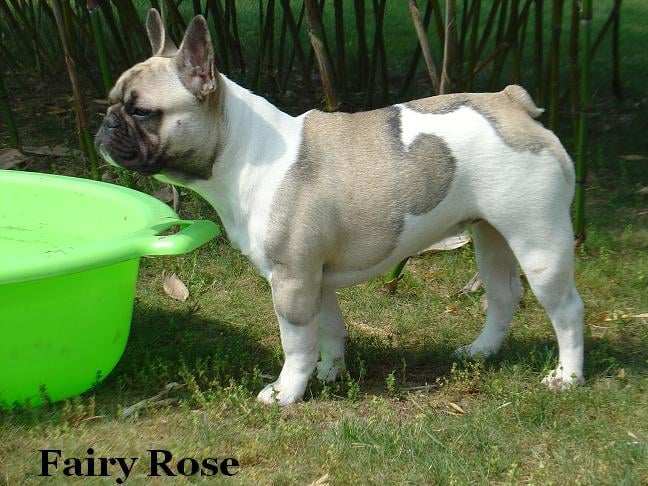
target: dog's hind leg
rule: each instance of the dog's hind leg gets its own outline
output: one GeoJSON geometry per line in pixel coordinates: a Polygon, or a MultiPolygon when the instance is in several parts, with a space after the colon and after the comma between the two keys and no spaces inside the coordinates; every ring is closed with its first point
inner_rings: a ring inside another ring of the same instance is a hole
{"type": "Polygon", "coordinates": [[[568,210],[564,210],[542,215],[536,218],[526,217],[515,226],[502,231],[519,262],[535,295],[547,313],[553,325],[559,345],[559,362],[557,368],[543,380],[551,387],[565,388],[572,384],[583,382],[583,356],[584,352],[583,333],[583,304],[574,282],[574,256],[572,228],[568,210]]]}
{"type": "Polygon", "coordinates": [[[470,344],[459,348],[456,352],[457,356],[474,357],[478,355],[487,357],[497,352],[505,338],[517,305],[522,295],[522,288],[517,268],[517,261],[506,241],[498,231],[486,221],[480,221],[472,226],[479,273],[485,288],[488,306],[486,322],[480,335],[470,344]]]}
{"type": "Polygon", "coordinates": [[[321,360],[317,364],[317,378],[322,381],[331,382],[335,380],[345,369],[345,362],[344,351],[347,332],[336,294],[335,289],[329,288],[323,290],[322,297],[322,305],[319,320],[319,336],[321,360]]]}

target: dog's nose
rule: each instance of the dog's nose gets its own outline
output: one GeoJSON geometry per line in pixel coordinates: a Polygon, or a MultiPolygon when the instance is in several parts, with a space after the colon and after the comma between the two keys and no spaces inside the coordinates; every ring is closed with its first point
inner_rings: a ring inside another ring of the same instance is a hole
{"type": "Polygon", "coordinates": [[[105,118],[105,123],[108,128],[112,129],[116,128],[119,124],[118,119],[115,113],[113,112],[108,112],[105,118]]]}

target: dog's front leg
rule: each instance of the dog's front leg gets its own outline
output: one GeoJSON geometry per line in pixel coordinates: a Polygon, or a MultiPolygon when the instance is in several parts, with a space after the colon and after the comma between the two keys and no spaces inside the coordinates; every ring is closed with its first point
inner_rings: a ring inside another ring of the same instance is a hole
{"type": "Polygon", "coordinates": [[[282,268],[274,271],[271,282],[274,306],[279,321],[282,345],[285,358],[283,367],[277,380],[264,388],[258,395],[258,399],[265,403],[277,402],[281,407],[302,399],[309,379],[315,368],[319,351],[318,334],[318,326],[321,303],[321,271],[316,275],[296,276],[282,268]]]}

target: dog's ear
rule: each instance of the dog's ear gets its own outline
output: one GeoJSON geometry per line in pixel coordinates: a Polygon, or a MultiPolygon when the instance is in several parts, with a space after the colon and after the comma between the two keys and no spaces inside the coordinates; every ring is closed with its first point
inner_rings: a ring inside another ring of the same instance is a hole
{"type": "Polygon", "coordinates": [[[197,15],[192,21],[187,30],[175,60],[180,78],[185,87],[200,100],[217,89],[216,71],[214,65],[214,56],[212,44],[206,20],[202,15],[197,15]]]}
{"type": "Polygon", "coordinates": [[[152,56],[171,57],[177,52],[177,48],[171,38],[167,35],[161,18],[159,12],[155,9],[151,7],[147,17],[146,28],[152,49],[152,56]]]}

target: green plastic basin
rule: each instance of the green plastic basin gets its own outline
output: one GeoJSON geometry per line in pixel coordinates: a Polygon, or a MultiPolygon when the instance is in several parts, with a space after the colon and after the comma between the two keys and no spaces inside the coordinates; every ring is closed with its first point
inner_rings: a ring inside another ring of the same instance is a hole
{"type": "Polygon", "coordinates": [[[47,400],[55,401],[81,393],[105,378],[115,366],[122,354],[128,338],[140,256],[165,255],[188,253],[220,233],[218,228],[212,221],[182,221],[167,205],[145,194],[115,185],[82,179],[36,173],[0,170],[0,408],[18,404],[38,405],[47,400]],[[180,232],[165,236],[159,234],[176,225],[180,226],[180,232]]]}

